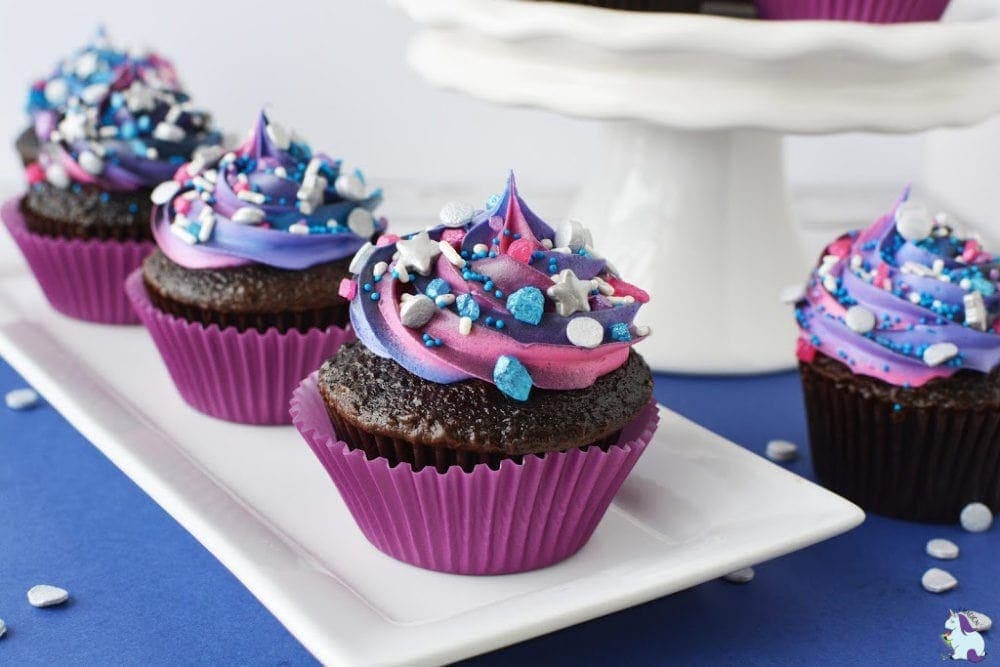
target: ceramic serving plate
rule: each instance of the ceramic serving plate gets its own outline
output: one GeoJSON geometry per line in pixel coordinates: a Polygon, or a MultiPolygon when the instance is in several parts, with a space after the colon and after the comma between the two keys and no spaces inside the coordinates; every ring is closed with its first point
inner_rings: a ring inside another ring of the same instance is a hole
{"type": "Polygon", "coordinates": [[[359,532],[334,487],[293,427],[251,427],[230,424],[199,414],[181,401],[147,333],[142,328],[95,325],[67,319],[50,309],[6,233],[0,237],[0,353],[78,429],[234,573],[321,662],[334,664],[373,665],[442,663],[484,652],[684,589],[736,569],[785,554],[851,529],[865,518],[857,507],[661,407],[661,428],[590,541],[577,555],[561,564],[536,572],[496,577],[468,577],[424,571],[395,561],[374,549],[359,532]]]}

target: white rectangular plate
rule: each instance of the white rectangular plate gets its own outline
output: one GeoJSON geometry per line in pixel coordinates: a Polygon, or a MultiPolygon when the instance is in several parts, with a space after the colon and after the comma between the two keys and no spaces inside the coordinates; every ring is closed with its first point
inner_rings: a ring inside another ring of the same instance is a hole
{"type": "Polygon", "coordinates": [[[381,554],[359,532],[332,483],[293,427],[243,427],[200,415],[181,401],[147,333],[141,327],[111,327],[73,321],[50,309],[7,234],[0,241],[0,353],[91,441],[232,571],[321,662],[354,665],[426,664],[447,662],[484,652],[675,592],[734,570],[791,552],[851,529],[864,521],[862,510],[835,495],[756,456],[662,407],[659,431],[588,544],[570,560],[537,572],[496,577],[448,576],[411,567],[381,554]]]}

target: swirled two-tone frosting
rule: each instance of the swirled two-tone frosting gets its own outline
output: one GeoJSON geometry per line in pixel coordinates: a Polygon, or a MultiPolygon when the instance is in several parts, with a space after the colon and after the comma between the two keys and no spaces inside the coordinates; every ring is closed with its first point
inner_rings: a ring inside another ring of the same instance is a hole
{"type": "Polygon", "coordinates": [[[369,190],[360,171],[343,169],[341,162],[318,152],[261,112],[245,143],[236,152],[206,151],[175,171],[173,178],[158,185],[153,192],[153,233],[160,248],[173,261],[190,269],[219,268],[255,263],[295,270],[352,256],[368,240],[385,229],[385,219],[375,219],[371,211],[381,202],[381,190],[369,190]]]}
{"type": "Polygon", "coordinates": [[[964,369],[987,373],[1000,364],[1000,264],[983,249],[979,241],[959,233],[953,220],[943,214],[932,216],[924,206],[910,200],[907,191],[893,211],[863,231],[846,234],[828,246],[809,281],[804,298],[797,304],[796,313],[800,329],[799,357],[810,362],[817,351],[841,361],[858,374],[872,376],[898,386],[921,386],[933,378],[946,377],[964,369]]]}
{"type": "Polygon", "coordinates": [[[219,144],[222,135],[210,128],[210,115],[192,107],[187,94],[180,89],[176,74],[169,62],[154,54],[130,53],[110,45],[102,33],[94,42],[60,64],[51,76],[32,85],[27,107],[42,146],[39,161],[41,169],[29,169],[29,179],[46,180],[59,187],[67,187],[72,183],[94,185],[109,191],[132,191],[153,186],[171,177],[179,165],[189,160],[198,146],[219,144]]]}
{"type": "Polygon", "coordinates": [[[351,319],[359,339],[375,354],[393,359],[411,372],[432,382],[447,383],[474,378],[490,382],[512,398],[526,400],[532,387],[563,390],[583,388],[625,363],[631,346],[650,332],[633,324],[638,307],[649,298],[645,292],[619,279],[611,266],[592,249],[590,233],[572,220],[554,230],[533,213],[518,195],[512,174],[502,195],[491,199],[484,211],[453,203],[441,210],[442,225],[393,242],[384,236],[379,246],[365,246],[354,259],[355,281],[344,286],[347,296],[352,296],[351,319]]]}

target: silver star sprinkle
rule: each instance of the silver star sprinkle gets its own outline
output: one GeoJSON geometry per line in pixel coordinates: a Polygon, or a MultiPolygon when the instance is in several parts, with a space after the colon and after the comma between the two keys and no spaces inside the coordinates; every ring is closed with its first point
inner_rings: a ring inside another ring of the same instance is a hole
{"type": "Polygon", "coordinates": [[[554,284],[546,290],[547,296],[555,302],[557,313],[561,316],[566,317],[578,311],[590,312],[589,293],[594,288],[593,281],[581,281],[571,269],[565,269],[556,276],[552,277],[554,284]]]}
{"type": "Polygon", "coordinates": [[[409,239],[402,239],[397,242],[397,248],[399,255],[398,263],[405,268],[412,268],[422,275],[427,275],[430,271],[433,260],[442,252],[439,245],[430,238],[425,229],[409,239]]]}

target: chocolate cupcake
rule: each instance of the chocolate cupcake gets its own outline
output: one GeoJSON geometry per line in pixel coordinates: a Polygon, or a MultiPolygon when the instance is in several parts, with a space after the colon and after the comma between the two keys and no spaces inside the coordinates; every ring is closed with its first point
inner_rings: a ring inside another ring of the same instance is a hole
{"type": "Polygon", "coordinates": [[[261,112],[246,142],[234,152],[184,165],[153,191],[152,230],[159,248],[129,280],[128,290],[144,323],[149,327],[182,395],[196,408],[220,418],[249,423],[287,423],[287,402],[296,383],[352,336],[348,324],[348,302],[338,291],[356,251],[384,231],[385,223],[370,212],[381,202],[381,190],[369,190],[360,171],[345,169],[340,161],[319,153],[261,112]],[[210,350],[220,336],[233,344],[231,357],[202,366],[192,350],[210,350]],[[246,363],[258,364],[250,387],[231,375],[247,373],[246,363]]]}
{"type": "Polygon", "coordinates": [[[951,0],[756,0],[760,17],[764,19],[793,20],[832,20],[861,22],[883,24],[928,21],[939,21],[951,0]]]}
{"type": "Polygon", "coordinates": [[[155,54],[134,54],[112,46],[102,32],[94,42],[60,64],[49,78],[32,85],[28,106],[33,125],[17,140],[17,149],[25,165],[29,191],[4,207],[4,220],[21,248],[52,305],[65,314],[93,321],[112,323],[136,323],[121,287],[124,278],[153,247],[149,225],[151,189],[199,151],[215,151],[221,135],[210,128],[209,115],[192,108],[188,95],[180,89],[173,66],[155,54]]]}
{"type": "Polygon", "coordinates": [[[1000,512],[1000,297],[997,293],[1000,265],[975,239],[963,235],[948,215],[931,216],[923,206],[910,200],[907,192],[894,210],[863,231],[846,234],[827,247],[796,310],[801,333],[798,352],[816,475],[824,485],[870,511],[897,518],[937,522],[955,521],[966,504],[979,501],[1000,512]]]}
{"type": "Polygon", "coordinates": [[[624,281],[592,247],[591,235],[578,222],[568,221],[554,231],[524,204],[511,176],[503,194],[491,200],[484,211],[453,203],[442,209],[441,226],[400,239],[383,238],[379,246],[365,246],[355,259],[356,280],[350,282],[352,323],[360,342],[344,347],[301,387],[292,407],[296,422],[332,476],[369,539],[392,556],[432,569],[470,573],[499,573],[540,567],[571,555],[584,544],[651,435],[656,421],[650,369],[630,347],[649,333],[632,323],[647,294],[624,281]],[[409,500],[395,498],[381,483],[389,477],[432,494],[455,495],[457,506],[442,513],[423,513],[409,500]],[[540,508],[574,504],[585,510],[540,517],[513,499],[533,488],[540,508]],[[408,534],[430,535],[427,543],[398,543],[399,534],[406,526],[408,534]],[[564,521],[562,537],[539,535],[555,522],[564,521]],[[557,478],[571,468],[582,482],[575,486],[557,478]],[[471,546],[465,553],[439,541],[443,536],[471,546]],[[532,525],[523,536],[503,532],[526,523],[532,525]]]}
{"type": "Polygon", "coordinates": [[[612,9],[631,11],[698,13],[703,0],[554,0],[558,2],[593,6],[612,9]]]}

